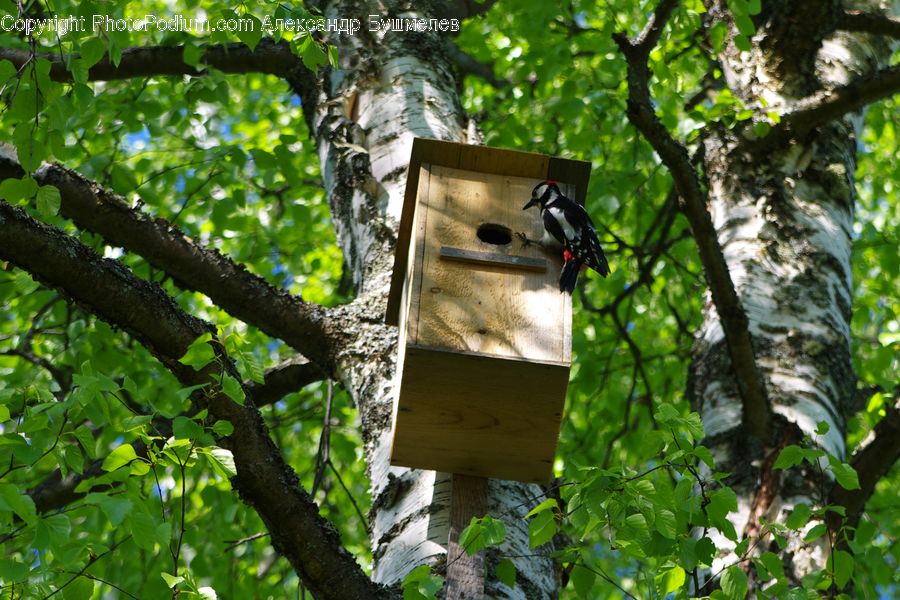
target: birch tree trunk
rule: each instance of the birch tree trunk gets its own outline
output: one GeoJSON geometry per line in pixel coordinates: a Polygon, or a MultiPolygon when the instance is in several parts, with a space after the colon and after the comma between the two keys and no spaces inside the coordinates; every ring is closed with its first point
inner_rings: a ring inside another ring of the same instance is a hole
{"type": "MultiPolygon", "coordinates": [[[[771,438],[764,441],[748,436],[742,421],[742,405],[715,305],[707,301],[703,324],[696,338],[689,390],[707,429],[706,443],[715,451],[717,470],[732,473],[728,481],[738,495],[738,510],[731,518],[737,532],[762,541],[757,550],[781,553],[789,579],[797,584],[803,576],[822,569],[831,550],[828,535],[804,544],[802,535],[819,522],[812,519],[782,552],[761,529],[759,518],[781,523],[801,502],[811,507],[826,503],[832,478],[822,469],[780,471],[771,468],[780,450],[809,436],[812,444],[844,460],[846,421],[854,411],[855,377],[851,363],[850,324],[852,295],[851,262],[854,217],[856,133],[861,119],[848,114],[798,135],[785,144],[751,139],[731,131],[714,132],[705,142],[705,165],[711,214],[731,277],[748,319],[758,366],[762,373],[774,417],[771,438]],[[827,423],[828,433],[816,433],[819,422],[827,423]]],[[[736,30],[725,2],[707,2],[712,20],[726,20],[731,33],[720,58],[728,87],[750,108],[784,114],[796,109],[799,101],[873,72],[889,57],[888,48],[861,34],[831,33],[840,2],[765,2],[749,52],[740,52],[732,40],[736,30]]],[[[736,544],[720,535],[716,545],[722,550],[732,550],[736,544]]],[[[866,10],[885,9],[884,3],[867,2],[866,10]]]]}
{"type": "MultiPolygon", "coordinates": [[[[373,506],[369,516],[374,564],[373,581],[390,585],[398,583],[412,568],[425,563],[444,571],[449,530],[450,474],[394,467],[389,464],[393,384],[398,330],[383,324],[408,163],[414,136],[461,142],[467,141],[465,116],[459,102],[455,77],[447,57],[447,32],[367,31],[369,14],[383,19],[429,17],[428,11],[411,11],[401,2],[368,3],[347,1],[329,3],[324,9],[326,18],[359,18],[364,27],[354,36],[336,36],[341,69],[324,72],[318,83],[318,97],[303,97],[304,105],[315,107],[310,128],[316,140],[324,182],[339,242],[359,297],[367,299],[359,330],[349,334],[338,368],[343,384],[351,393],[360,411],[373,506]]],[[[499,598],[554,597],[558,586],[552,561],[544,554],[536,556],[528,547],[527,522],[522,518],[544,493],[538,486],[491,480],[489,487],[489,513],[507,522],[507,542],[499,551],[514,558],[518,573],[515,592],[490,576],[497,561],[487,560],[486,595],[499,598]]]]}

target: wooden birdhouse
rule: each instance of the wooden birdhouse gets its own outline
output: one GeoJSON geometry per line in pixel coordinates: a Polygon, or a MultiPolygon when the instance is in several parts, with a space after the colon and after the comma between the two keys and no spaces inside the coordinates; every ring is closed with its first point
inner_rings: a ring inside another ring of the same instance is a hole
{"type": "Polygon", "coordinates": [[[393,417],[392,464],[463,474],[546,483],[551,476],[571,363],[571,298],[557,289],[562,256],[535,245],[525,247],[515,233],[522,232],[532,239],[540,239],[543,232],[538,209],[523,210],[534,186],[545,179],[556,180],[565,194],[584,202],[591,164],[530,153],[416,138],[412,149],[386,321],[399,327],[400,340],[393,417]]]}

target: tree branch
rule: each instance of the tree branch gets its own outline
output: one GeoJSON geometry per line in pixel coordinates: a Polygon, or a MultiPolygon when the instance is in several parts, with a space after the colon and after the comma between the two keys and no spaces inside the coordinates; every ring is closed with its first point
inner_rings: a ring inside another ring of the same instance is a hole
{"type": "MultiPolygon", "coordinates": [[[[860,490],[847,490],[837,484],[831,491],[829,502],[846,508],[846,525],[855,526],[860,518],[866,503],[871,496],[877,483],[900,458],[900,390],[896,390],[893,405],[886,406],[886,414],[874,428],[868,440],[854,453],[849,462],[859,476],[860,490]]],[[[833,530],[839,519],[836,514],[829,513],[833,530]]]]}
{"type": "Polygon", "coordinates": [[[303,356],[296,356],[283,361],[265,372],[264,383],[260,384],[253,382],[246,383],[245,387],[253,397],[256,407],[265,406],[276,402],[288,394],[298,391],[311,383],[322,381],[327,376],[317,367],[303,356]]]}
{"type": "MultiPolygon", "coordinates": [[[[324,376],[320,370],[304,358],[299,356],[286,360],[265,372],[265,383],[245,382],[244,387],[257,408],[275,403],[286,395],[299,390],[310,383],[321,380],[324,376]]],[[[74,490],[84,481],[103,475],[102,467],[103,459],[98,459],[86,467],[81,474],[71,472],[63,478],[61,470],[57,468],[42,481],[28,491],[39,513],[44,513],[67,505],[79,499],[90,491],[97,491],[103,488],[95,487],[80,494],[74,490]]],[[[156,435],[167,439],[172,433],[172,421],[167,419],[154,419],[156,435]]],[[[139,440],[132,443],[137,457],[148,458],[148,446],[139,440]]]]}
{"type": "Polygon", "coordinates": [[[900,20],[881,13],[874,13],[856,10],[845,11],[839,15],[836,30],[883,35],[900,39],[900,20]]]}
{"type": "MultiPolygon", "coordinates": [[[[123,49],[118,66],[111,62],[107,54],[89,70],[88,81],[108,81],[155,76],[190,75],[196,76],[205,74],[206,69],[187,64],[183,57],[184,47],[150,46],[123,49]]],[[[293,54],[288,43],[262,39],[253,51],[243,43],[216,45],[208,47],[199,63],[227,73],[244,73],[257,72],[287,77],[295,68],[304,68],[300,59],[293,54]]],[[[0,48],[0,59],[10,60],[18,70],[33,58],[40,58],[51,62],[50,77],[53,81],[69,83],[73,81],[71,72],[67,69],[65,60],[55,53],[41,53],[34,56],[30,51],[20,49],[0,48]]]]}
{"type": "Polygon", "coordinates": [[[111,324],[129,333],[144,345],[186,386],[206,385],[202,393],[212,419],[229,420],[234,427],[234,433],[218,442],[233,453],[237,472],[230,482],[242,499],[256,510],[272,535],[273,548],[288,559],[306,587],[318,598],[372,598],[387,597],[382,587],[372,583],[342,546],[336,530],[318,514],[318,509],[270,438],[260,414],[251,401],[242,406],[231,400],[218,385],[218,377],[236,372],[219,344],[213,344],[220,358],[200,372],[178,361],[192,341],[202,334],[215,331],[211,325],[186,313],[158,286],[138,278],[119,262],[102,258],[85,245],[56,229],[35,221],[22,210],[0,201],[0,259],[7,260],[111,324]]]}
{"type": "Polygon", "coordinates": [[[468,75],[473,75],[481,78],[496,88],[504,88],[510,85],[509,81],[497,77],[491,64],[481,62],[462,50],[453,41],[447,40],[446,47],[448,56],[457,66],[463,76],[468,75]]]}
{"type": "Polygon", "coordinates": [[[861,109],[867,105],[900,92],[900,65],[879,70],[869,74],[857,77],[846,85],[818,92],[796,103],[791,110],[782,116],[780,122],[773,126],[766,137],[749,142],[743,146],[750,151],[758,152],[803,136],[815,128],[851,112],[861,109]]]}
{"type": "MultiPolygon", "coordinates": [[[[172,276],[180,287],[205,294],[224,310],[275,338],[282,339],[318,366],[323,373],[333,373],[335,357],[341,346],[334,333],[340,329],[339,320],[332,312],[277,288],[215,250],[199,246],[176,227],[159,218],[155,219],[129,206],[125,200],[61,165],[47,164],[38,169],[33,176],[40,185],[54,185],[61,191],[61,215],[74,221],[78,226],[101,235],[109,243],[135,253],[172,276]]],[[[24,175],[22,167],[11,158],[0,155],[0,180],[24,175]]]]}
{"type": "Polygon", "coordinates": [[[763,378],[756,364],[748,320],[736,292],[710,216],[707,210],[707,196],[702,187],[685,147],[668,132],[656,116],[650,99],[648,57],[660,37],[666,21],[678,3],[677,0],[663,0],[658,5],[647,25],[635,41],[630,41],[623,32],[615,34],[614,39],[625,56],[628,69],[627,77],[629,92],[627,113],[629,119],[653,147],[673,176],[677,192],[683,202],[682,209],[691,226],[715,306],[719,315],[742,403],[744,427],[748,434],[765,439],[769,436],[771,411],[763,378]]]}

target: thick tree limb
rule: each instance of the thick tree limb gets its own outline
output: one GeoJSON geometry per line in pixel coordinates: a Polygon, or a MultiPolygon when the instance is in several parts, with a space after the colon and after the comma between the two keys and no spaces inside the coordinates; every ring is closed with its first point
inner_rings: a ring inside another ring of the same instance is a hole
{"type": "Polygon", "coordinates": [[[766,137],[745,144],[746,149],[757,152],[802,137],[817,127],[851,112],[861,109],[867,105],[900,92],[900,65],[879,70],[867,75],[856,77],[848,84],[829,90],[821,91],[794,104],[790,111],[782,115],[780,122],[773,126],[766,137]]]}
{"type": "MultiPolygon", "coordinates": [[[[120,64],[114,65],[107,54],[89,70],[88,77],[89,81],[107,81],[165,75],[203,75],[206,69],[194,67],[183,60],[183,47],[151,46],[123,49],[120,64]]],[[[263,39],[252,52],[243,42],[209,46],[199,62],[227,73],[247,73],[254,72],[285,76],[289,75],[295,68],[304,68],[300,59],[293,54],[288,43],[263,39]]],[[[58,53],[41,53],[36,56],[51,63],[50,78],[58,82],[72,82],[72,76],[58,53]]],[[[28,50],[0,48],[0,59],[10,60],[18,70],[33,57],[28,50]]]]}
{"type": "Polygon", "coordinates": [[[650,97],[649,86],[650,72],[647,63],[650,52],[659,40],[666,21],[678,3],[677,0],[662,0],[642,32],[633,43],[621,32],[613,37],[625,56],[628,68],[628,118],[653,147],[672,174],[678,194],[683,200],[682,209],[691,226],[715,306],[720,318],[742,403],[744,428],[751,435],[765,439],[769,436],[771,411],[763,378],[756,364],[748,320],[736,292],[710,216],[707,210],[707,198],[684,146],[671,136],[656,116],[650,97]]]}
{"type": "Polygon", "coordinates": [[[900,39],[900,20],[881,13],[874,13],[856,10],[846,11],[839,15],[836,30],[883,35],[900,39]]]}
{"type": "Polygon", "coordinates": [[[342,545],[335,529],[318,514],[318,508],[299,482],[268,435],[260,414],[250,401],[243,407],[226,396],[216,382],[220,370],[233,376],[234,370],[224,354],[201,373],[178,362],[190,343],[203,333],[214,332],[212,326],[183,312],[160,287],[137,278],[119,262],[100,257],[89,248],[58,230],[37,222],[20,209],[0,201],[0,257],[25,270],[42,283],[56,289],[92,313],[130,334],[144,345],[186,386],[205,384],[203,392],[211,417],[230,421],[234,427],[232,435],[218,442],[233,453],[237,472],[231,483],[243,500],[256,510],[272,535],[273,547],[289,560],[306,587],[318,598],[386,598],[383,589],[369,580],[342,545]]]}
{"type": "MultiPolygon", "coordinates": [[[[860,490],[847,490],[838,485],[834,487],[830,495],[829,502],[846,508],[846,524],[852,526],[856,525],[868,500],[871,496],[878,482],[900,458],[900,394],[895,393],[894,404],[887,407],[886,414],[874,428],[870,437],[852,456],[849,462],[859,476],[860,490]]],[[[829,513],[832,529],[837,524],[838,518],[833,513],[829,513]]]]}
{"type": "MultiPolygon", "coordinates": [[[[61,191],[61,215],[74,221],[78,226],[101,235],[109,243],[140,255],[173,277],[180,287],[205,294],[224,310],[270,335],[286,342],[318,366],[323,373],[333,373],[334,358],[340,348],[334,334],[340,327],[330,311],[279,289],[213,249],[204,248],[185,236],[177,227],[133,209],[120,197],[64,167],[54,164],[40,167],[33,177],[42,185],[54,185],[61,191]]],[[[19,164],[10,158],[0,156],[0,180],[25,175],[19,164]]]]}

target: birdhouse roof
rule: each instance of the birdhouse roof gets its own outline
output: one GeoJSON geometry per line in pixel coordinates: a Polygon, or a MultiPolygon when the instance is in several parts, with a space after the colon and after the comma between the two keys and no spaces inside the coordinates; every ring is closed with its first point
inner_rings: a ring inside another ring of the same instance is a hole
{"type": "Polygon", "coordinates": [[[415,138],[410,159],[390,290],[385,320],[388,325],[398,325],[404,278],[406,274],[413,220],[416,207],[419,174],[422,163],[496,175],[532,178],[536,180],[553,180],[573,184],[576,190],[575,200],[584,204],[591,167],[589,162],[567,159],[534,153],[472,145],[421,138],[415,138]]]}

